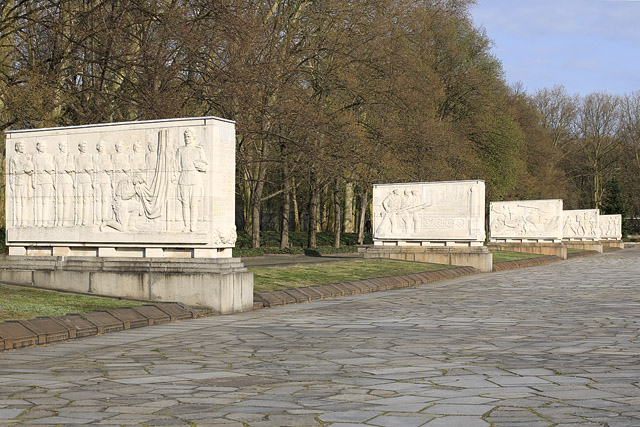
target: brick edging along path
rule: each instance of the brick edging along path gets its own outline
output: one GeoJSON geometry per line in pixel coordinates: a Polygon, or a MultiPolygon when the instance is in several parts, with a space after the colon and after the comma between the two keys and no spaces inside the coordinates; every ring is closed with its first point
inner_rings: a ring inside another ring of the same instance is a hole
{"type": "Polygon", "coordinates": [[[518,260],[506,261],[497,262],[493,264],[493,271],[502,271],[535,266],[548,264],[554,262],[560,261],[560,258],[552,255],[549,255],[532,258],[527,258],[518,260]]]}
{"type": "Polygon", "coordinates": [[[304,302],[308,302],[332,298],[386,290],[400,288],[410,287],[442,280],[451,279],[477,273],[476,269],[472,267],[457,267],[434,271],[430,271],[403,275],[369,279],[340,283],[295,288],[291,289],[260,292],[254,294],[254,308],[270,307],[304,302]]]}
{"type": "MultiPolygon", "coordinates": [[[[254,309],[321,300],[331,298],[392,289],[416,286],[437,281],[450,279],[478,273],[474,267],[455,267],[446,269],[396,276],[392,276],[348,282],[272,291],[254,293],[254,309]]],[[[499,271],[543,265],[561,260],[555,256],[541,256],[539,257],[493,263],[493,271],[499,271]]]]}
{"type": "Polygon", "coordinates": [[[0,351],[51,343],[64,340],[72,339],[147,326],[200,317],[212,314],[212,312],[205,310],[193,310],[179,303],[159,303],[151,305],[144,305],[136,307],[128,307],[78,314],[69,314],[64,316],[44,317],[28,320],[9,321],[0,323],[0,351]]]}

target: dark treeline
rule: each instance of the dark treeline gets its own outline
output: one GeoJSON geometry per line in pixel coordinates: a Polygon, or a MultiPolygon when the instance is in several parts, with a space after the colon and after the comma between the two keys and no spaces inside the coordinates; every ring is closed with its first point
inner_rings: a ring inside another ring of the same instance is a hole
{"type": "Polygon", "coordinates": [[[632,195],[637,192],[640,163],[637,146],[640,138],[640,94],[621,98],[597,93],[582,99],[570,96],[560,87],[529,96],[505,84],[500,62],[490,54],[490,41],[483,30],[474,27],[469,14],[472,0],[279,0],[5,0],[0,3],[0,127],[14,129],[192,116],[214,115],[237,121],[237,215],[239,225],[252,234],[252,244],[258,247],[260,228],[281,230],[281,246],[288,246],[288,230],[308,230],[310,247],[315,246],[317,231],[334,231],[337,245],[341,231],[356,231],[362,239],[373,183],[473,179],[487,181],[487,200],[564,198],[566,208],[600,207],[613,196],[622,197],[635,216],[640,210],[632,195]]]}

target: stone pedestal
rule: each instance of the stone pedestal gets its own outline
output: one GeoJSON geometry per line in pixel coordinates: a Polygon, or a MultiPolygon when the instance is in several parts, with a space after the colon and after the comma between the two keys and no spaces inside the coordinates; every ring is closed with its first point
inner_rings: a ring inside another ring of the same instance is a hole
{"type": "Polygon", "coordinates": [[[624,242],[621,240],[601,240],[603,247],[611,248],[624,249],[624,242]]]}
{"type": "Polygon", "coordinates": [[[486,246],[374,246],[372,247],[367,247],[364,253],[365,258],[376,259],[388,259],[418,262],[433,263],[460,266],[470,266],[475,268],[481,272],[492,272],[492,253],[488,250],[486,246]]]}
{"type": "Polygon", "coordinates": [[[563,242],[567,248],[569,248],[590,251],[595,251],[601,253],[603,252],[603,243],[599,240],[563,240],[563,242]]]}
{"type": "Polygon", "coordinates": [[[562,242],[488,242],[487,247],[492,251],[507,251],[524,253],[555,256],[561,259],[567,259],[567,248],[562,242]]]}
{"type": "Polygon", "coordinates": [[[253,310],[253,274],[247,271],[240,259],[236,258],[207,259],[199,258],[172,259],[162,258],[128,258],[106,257],[5,256],[0,258],[0,282],[103,296],[127,298],[158,302],[180,302],[192,307],[208,308],[220,314],[226,314],[253,310]]]}

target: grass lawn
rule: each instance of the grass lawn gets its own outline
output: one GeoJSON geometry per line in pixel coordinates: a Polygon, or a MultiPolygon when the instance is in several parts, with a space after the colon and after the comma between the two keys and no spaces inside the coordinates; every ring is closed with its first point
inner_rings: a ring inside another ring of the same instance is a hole
{"type": "Polygon", "coordinates": [[[254,292],[259,292],[343,282],[380,277],[453,268],[447,265],[385,260],[351,260],[350,261],[313,264],[305,264],[282,267],[254,267],[249,269],[254,275],[254,292]]]}
{"type": "Polygon", "coordinates": [[[139,306],[144,303],[140,302],[72,294],[0,284],[0,321],[31,319],[42,316],[58,316],[73,313],[79,313],[130,306],[139,306]]]}
{"type": "Polygon", "coordinates": [[[494,251],[493,254],[493,261],[494,263],[498,262],[519,260],[523,259],[540,257],[544,255],[515,252],[505,251],[494,251]]]}
{"type": "Polygon", "coordinates": [[[586,252],[586,250],[582,249],[571,248],[567,248],[567,252],[570,253],[575,253],[586,252]]]}

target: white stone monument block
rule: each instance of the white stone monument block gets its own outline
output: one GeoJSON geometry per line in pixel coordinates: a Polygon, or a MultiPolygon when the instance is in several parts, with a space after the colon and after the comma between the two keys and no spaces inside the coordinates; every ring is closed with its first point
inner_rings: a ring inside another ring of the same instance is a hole
{"type": "Polygon", "coordinates": [[[540,242],[548,241],[553,242],[560,242],[563,236],[562,225],[563,202],[559,199],[552,200],[536,200],[491,202],[489,223],[490,233],[490,241],[494,242],[501,241],[540,242]]]}
{"type": "Polygon", "coordinates": [[[622,240],[622,216],[619,214],[614,214],[612,215],[600,215],[599,218],[600,238],[603,240],[622,240]]]}
{"type": "Polygon", "coordinates": [[[90,254],[96,256],[230,257],[236,239],[235,220],[235,122],[212,117],[118,123],[45,129],[6,131],[7,168],[6,185],[6,239],[13,253],[57,255],[63,252],[69,256],[90,254]]]}
{"type": "Polygon", "coordinates": [[[567,240],[571,240],[600,241],[599,215],[599,209],[584,209],[582,210],[567,210],[563,211],[563,239],[567,240]]]}
{"type": "Polygon", "coordinates": [[[485,240],[484,218],[485,196],[485,185],[483,180],[466,181],[384,184],[374,185],[373,191],[374,241],[375,245],[422,246],[447,246],[452,245],[481,246],[485,240]]]}

